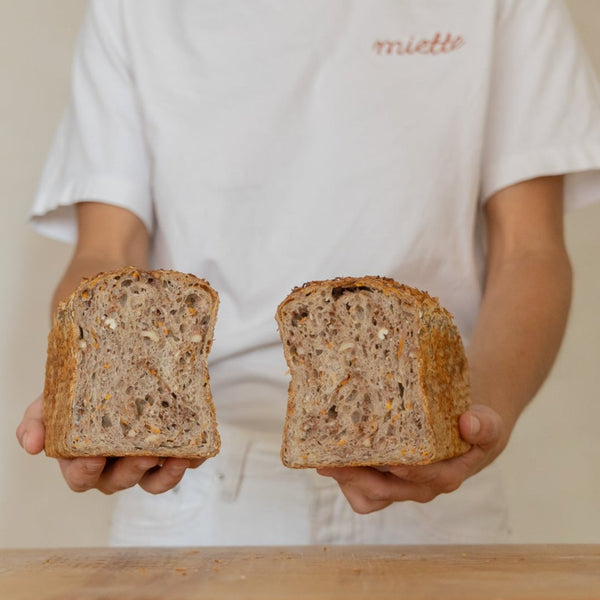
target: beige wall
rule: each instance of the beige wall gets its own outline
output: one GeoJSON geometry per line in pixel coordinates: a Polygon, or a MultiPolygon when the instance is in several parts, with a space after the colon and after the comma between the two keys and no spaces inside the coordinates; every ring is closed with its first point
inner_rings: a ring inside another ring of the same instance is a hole
{"type": "MultiPolygon", "coordinates": [[[[67,96],[69,70],[73,43],[84,4],[83,0],[43,2],[36,0],[3,0],[0,4],[0,113],[3,119],[0,131],[0,171],[2,289],[0,299],[0,487],[0,547],[104,545],[112,499],[95,492],[77,495],[66,489],[53,459],[25,456],[15,441],[14,430],[26,405],[42,388],[49,300],[54,284],[69,255],[69,248],[36,236],[26,225],[26,216],[49,143],[67,96]]],[[[597,383],[600,352],[600,279],[597,275],[600,256],[600,205],[567,216],[568,241],[575,270],[575,301],[564,347],[553,373],[534,404],[525,413],[502,460],[513,516],[516,541],[600,542],[600,437],[598,433],[600,406],[597,383]]],[[[570,0],[569,4],[594,64],[600,72],[600,4],[599,0],[570,0]]]]}

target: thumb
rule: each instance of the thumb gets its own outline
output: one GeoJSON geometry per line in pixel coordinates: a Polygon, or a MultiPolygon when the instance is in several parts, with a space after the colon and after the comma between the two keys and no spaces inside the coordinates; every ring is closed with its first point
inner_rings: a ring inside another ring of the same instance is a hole
{"type": "Polygon", "coordinates": [[[18,426],[16,432],[17,439],[22,447],[30,454],[36,454],[42,451],[44,447],[45,430],[42,418],[42,400],[39,396],[27,409],[21,422],[18,426]]]}
{"type": "Polygon", "coordinates": [[[502,420],[499,414],[490,407],[483,405],[473,405],[469,411],[460,416],[459,423],[460,432],[463,439],[473,445],[482,446],[487,446],[495,444],[499,441],[502,429],[502,420]]]}

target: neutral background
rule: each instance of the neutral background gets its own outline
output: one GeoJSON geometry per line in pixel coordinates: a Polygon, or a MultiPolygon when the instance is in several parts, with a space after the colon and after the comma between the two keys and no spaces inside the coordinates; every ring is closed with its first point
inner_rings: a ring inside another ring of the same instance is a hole
{"type": "MultiPolygon", "coordinates": [[[[38,0],[0,0],[0,199],[1,205],[0,394],[0,547],[104,545],[113,499],[96,492],[76,494],[69,491],[60,476],[56,462],[43,456],[28,457],[17,444],[14,431],[25,407],[42,389],[49,302],[54,285],[70,254],[70,247],[38,237],[27,226],[27,214],[55,127],[66,102],[73,45],[85,3],[81,0],[42,2],[38,0]]],[[[565,343],[551,377],[519,423],[509,447],[500,460],[506,481],[513,517],[515,542],[600,542],[600,397],[597,384],[600,367],[600,276],[600,206],[594,206],[567,216],[568,243],[575,271],[575,297],[565,343]]],[[[595,67],[600,72],[600,0],[569,0],[568,5],[595,67]]]]}

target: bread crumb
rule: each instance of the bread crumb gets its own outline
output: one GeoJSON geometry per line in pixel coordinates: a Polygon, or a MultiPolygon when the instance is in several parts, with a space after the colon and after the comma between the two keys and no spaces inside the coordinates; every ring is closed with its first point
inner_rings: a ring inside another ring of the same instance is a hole
{"type": "Polygon", "coordinates": [[[159,339],[157,334],[153,331],[141,331],[141,336],[152,340],[153,341],[157,342],[159,339]]]}
{"type": "Polygon", "coordinates": [[[341,344],[339,348],[339,352],[342,352],[349,349],[354,348],[355,344],[352,342],[346,342],[342,344],[341,344]]]}
{"type": "Polygon", "coordinates": [[[389,330],[386,328],[380,328],[377,335],[380,340],[384,340],[389,333],[389,330]]]}
{"type": "Polygon", "coordinates": [[[104,324],[112,330],[114,330],[117,328],[117,324],[114,318],[108,317],[104,320],[104,324]]]}
{"type": "Polygon", "coordinates": [[[400,339],[397,352],[397,358],[400,358],[401,354],[402,354],[404,342],[404,338],[400,338],[400,339]]]}
{"type": "Polygon", "coordinates": [[[191,338],[191,342],[198,343],[200,343],[202,340],[202,336],[199,334],[194,334],[191,338]]]}

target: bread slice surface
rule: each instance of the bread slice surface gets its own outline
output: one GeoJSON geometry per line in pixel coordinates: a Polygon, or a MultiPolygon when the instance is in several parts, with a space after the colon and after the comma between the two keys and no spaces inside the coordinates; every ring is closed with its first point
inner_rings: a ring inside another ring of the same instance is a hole
{"type": "Polygon", "coordinates": [[[464,453],[470,446],[459,436],[458,417],[470,407],[468,365],[461,339],[450,313],[426,293],[384,277],[364,276],[311,282],[293,290],[278,307],[276,317],[291,377],[281,453],[283,464],[292,468],[335,466],[382,466],[400,464],[427,464],[464,453]]]}
{"type": "Polygon", "coordinates": [[[165,457],[204,458],[218,454],[220,442],[210,387],[207,358],[212,342],[218,307],[218,295],[207,282],[192,275],[166,270],[144,271],[128,267],[84,280],[67,300],[58,307],[49,336],[43,406],[43,416],[46,429],[45,452],[52,457],[149,455],[165,457]]]}

